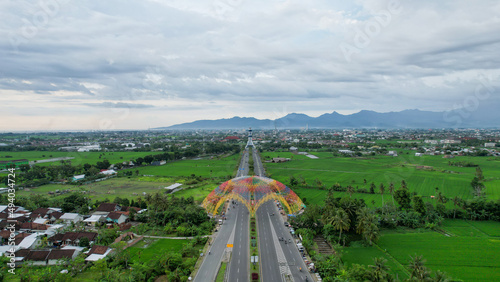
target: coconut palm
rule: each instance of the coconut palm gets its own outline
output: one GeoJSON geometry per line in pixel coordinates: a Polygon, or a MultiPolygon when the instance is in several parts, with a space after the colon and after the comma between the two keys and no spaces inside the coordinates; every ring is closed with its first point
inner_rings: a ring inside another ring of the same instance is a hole
{"type": "Polygon", "coordinates": [[[354,191],[354,188],[350,185],[347,186],[347,191],[349,194],[350,198],[352,198],[352,195],[354,191]]]}
{"type": "Polygon", "coordinates": [[[394,190],[395,186],[394,188],[394,183],[391,182],[388,189],[389,189],[389,191],[392,197],[393,205],[395,205],[394,200],[394,190]]]}
{"type": "Polygon", "coordinates": [[[384,205],[384,200],[383,195],[385,191],[385,187],[382,182],[379,187],[381,195],[382,195],[382,208],[384,205]]]}
{"type": "Polygon", "coordinates": [[[460,202],[460,198],[457,196],[456,195],[453,199],[454,207],[454,217],[453,217],[455,220],[456,212],[456,208],[457,206],[460,202]]]}
{"type": "Polygon", "coordinates": [[[437,269],[436,275],[434,279],[435,282],[449,282],[450,280],[446,274],[447,273],[442,272],[438,270],[437,269]]]}
{"type": "Polygon", "coordinates": [[[426,260],[421,256],[415,255],[414,257],[410,256],[410,260],[408,265],[410,272],[410,279],[415,279],[418,281],[429,281],[430,279],[430,273],[426,266],[425,265],[426,260]]]}
{"type": "Polygon", "coordinates": [[[375,242],[379,239],[380,235],[378,226],[374,223],[371,223],[366,225],[363,232],[363,236],[370,246],[372,246],[373,242],[375,242]]]}
{"type": "Polygon", "coordinates": [[[339,243],[340,243],[343,230],[348,231],[350,227],[350,221],[349,217],[345,211],[340,208],[335,211],[335,212],[331,218],[330,218],[328,223],[333,225],[334,229],[340,231],[339,236],[339,243]]]}
{"type": "Polygon", "coordinates": [[[357,211],[357,223],[356,230],[358,234],[362,234],[364,230],[366,225],[370,220],[371,219],[369,219],[372,214],[370,212],[368,208],[365,207],[357,211]]]}
{"type": "Polygon", "coordinates": [[[369,268],[371,268],[374,281],[383,281],[385,280],[389,270],[389,268],[386,264],[387,260],[381,257],[377,258],[374,258],[373,262],[375,263],[373,265],[369,265],[369,268]]]}

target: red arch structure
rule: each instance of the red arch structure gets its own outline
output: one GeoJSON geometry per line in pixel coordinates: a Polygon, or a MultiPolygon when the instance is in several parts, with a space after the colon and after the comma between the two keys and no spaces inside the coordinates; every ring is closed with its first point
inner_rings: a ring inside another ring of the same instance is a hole
{"type": "Polygon", "coordinates": [[[215,215],[218,211],[219,207],[226,201],[232,199],[238,200],[244,204],[252,215],[254,215],[259,206],[263,203],[271,199],[280,201],[288,210],[288,214],[295,214],[305,207],[300,198],[288,187],[280,182],[269,178],[256,176],[245,176],[232,179],[223,183],[210,193],[203,201],[202,206],[206,209],[208,213],[215,215]]]}

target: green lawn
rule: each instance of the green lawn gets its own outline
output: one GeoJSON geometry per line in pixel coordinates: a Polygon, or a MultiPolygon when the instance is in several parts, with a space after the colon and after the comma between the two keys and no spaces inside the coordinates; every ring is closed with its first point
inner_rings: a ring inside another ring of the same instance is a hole
{"type": "Polygon", "coordinates": [[[146,238],[142,241],[147,240],[152,243],[146,244],[140,242],[126,250],[130,252],[132,261],[137,260],[143,261],[148,261],[156,255],[163,252],[177,252],[181,250],[184,244],[188,243],[190,241],[186,239],[159,239],[152,242],[151,239],[146,238]]]}
{"type": "MultiPolygon", "coordinates": [[[[468,229],[462,229],[465,221],[459,222],[445,223],[444,229],[450,228],[456,236],[448,237],[438,233],[430,231],[422,233],[383,233],[378,243],[379,247],[385,250],[403,265],[407,265],[410,257],[416,254],[421,255],[427,260],[427,265],[432,271],[440,270],[446,272],[454,278],[462,279],[465,281],[500,281],[500,239],[493,237],[483,236],[480,232],[471,234],[468,229]]],[[[500,230],[500,222],[484,222],[482,226],[489,230],[500,230]]]]}
{"type": "MultiPolygon", "coordinates": [[[[50,184],[31,189],[21,190],[18,193],[19,196],[26,196],[32,194],[38,195],[39,194],[48,196],[48,192],[58,190],[83,191],[87,191],[88,195],[91,200],[102,200],[106,198],[112,201],[116,197],[134,199],[137,197],[134,193],[141,197],[143,192],[148,193],[163,192],[165,187],[177,182],[184,184],[192,174],[205,177],[225,177],[233,174],[239,159],[239,155],[233,155],[220,159],[182,160],[168,163],[162,166],[147,166],[138,168],[141,175],[153,175],[158,177],[143,176],[128,178],[121,177],[79,186],[58,184],[50,184]]],[[[193,196],[196,201],[200,202],[214,189],[220,184],[220,179],[214,180],[206,180],[200,183],[191,185],[185,184],[182,188],[186,189],[174,193],[179,197],[186,197],[193,196]]],[[[53,197],[62,197],[67,196],[67,194],[60,196],[50,196],[53,197]]],[[[137,169],[130,169],[134,171],[137,169]]]]}
{"type": "Polygon", "coordinates": [[[220,183],[212,183],[203,185],[200,186],[195,188],[185,189],[179,191],[175,193],[176,198],[177,197],[182,197],[186,198],[192,196],[196,202],[202,202],[210,192],[217,188],[220,183]]]}
{"type": "MultiPolygon", "coordinates": [[[[115,178],[93,183],[79,186],[72,185],[50,184],[41,186],[36,188],[21,190],[17,192],[17,196],[27,196],[31,194],[48,196],[48,191],[63,190],[68,189],[72,191],[87,191],[88,197],[92,200],[102,200],[106,198],[112,201],[116,197],[134,199],[138,197],[132,193],[137,193],[140,197],[143,192],[150,193],[161,192],[165,191],[164,187],[170,186],[174,182],[157,182],[139,181],[134,178],[129,179],[127,178],[115,178]]],[[[66,197],[68,194],[57,196],[49,196],[51,197],[66,197]]]]}
{"type": "Polygon", "coordinates": [[[221,266],[218,273],[216,278],[216,282],[224,282],[224,278],[226,270],[227,264],[226,262],[222,262],[221,265],[221,266]]]}
{"type": "MultiPolygon", "coordinates": [[[[64,157],[72,157],[71,162],[73,165],[86,164],[84,163],[95,164],[106,159],[112,164],[120,162],[134,160],[139,157],[143,157],[149,155],[160,154],[155,152],[72,152],[50,151],[29,151],[25,152],[0,152],[0,161],[5,161],[19,159],[27,159],[30,161],[64,157]],[[11,158],[7,158],[7,156],[11,156],[11,158]]],[[[51,162],[49,163],[42,163],[39,165],[59,165],[59,162],[51,162]]]]}
{"type": "Polygon", "coordinates": [[[233,176],[239,161],[240,155],[233,155],[220,159],[210,159],[186,160],[171,162],[161,166],[149,166],[138,168],[140,174],[146,175],[165,176],[189,176],[193,174],[197,176],[210,177],[220,177],[233,176]]]}

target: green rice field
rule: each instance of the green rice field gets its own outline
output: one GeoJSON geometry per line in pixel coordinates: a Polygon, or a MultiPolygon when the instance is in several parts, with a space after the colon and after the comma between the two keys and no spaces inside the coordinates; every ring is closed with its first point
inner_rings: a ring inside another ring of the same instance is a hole
{"type": "MultiPolygon", "coordinates": [[[[302,177],[306,180],[307,186],[316,187],[315,179],[320,179],[327,188],[338,182],[343,186],[351,185],[360,188],[369,189],[371,182],[376,183],[377,189],[381,182],[387,187],[390,182],[394,183],[397,189],[404,178],[410,190],[415,191],[426,198],[436,194],[436,187],[446,196],[450,198],[457,196],[465,199],[473,197],[470,183],[475,174],[476,168],[472,167],[463,168],[448,165],[449,159],[444,159],[440,156],[428,156],[416,157],[404,154],[398,157],[378,156],[357,158],[343,157],[333,157],[329,152],[312,152],[320,159],[311,159],[304,156],[296,156],[291,161],[283,163],[265,163],[265,169],[270,177],[289,185],[289,176],[302,177]],[[419,166],[427,166],[426,170],[418,167],[419,166]]],[[[450,161],[469,161],[480,165],[485,178],[486,194],[489,199],[500,199],[500,158],[478,157],[456,157],[450,161]]],[[[263,153],[262,156],[273,156],[279,153],[263,153]]],[[[282,157],[287,157],[291,153],[284,152],[282,157]]],[[[386,190],[386,198],[391,198],[386,190]]]]}
{"type": "Polygon", "coordinates": [[[453,236],[446,236],[437,232],[429,231],[416,232],[384,231],[378,243],[379,249],[375,247],[352,247],[345,248],[343,260],[348,264],[356,263],[370,265],[374,257],[383,257],[387,259],[392,270],[396,269],[395,273],[399,273],[399,278],[402,278],[403,272],[398,272],[398,265],[407,266],[410,256],[421,255],[426,259],[426,266],[434,272],[440,270],[445,272],[454,279],[461,279],[465,281],[500,281],[500,238],[498,234],[500,230],[500,223],[491,221],[479,222],[474,222],[462,220],[446,220],[442,228],[453,236]]]}

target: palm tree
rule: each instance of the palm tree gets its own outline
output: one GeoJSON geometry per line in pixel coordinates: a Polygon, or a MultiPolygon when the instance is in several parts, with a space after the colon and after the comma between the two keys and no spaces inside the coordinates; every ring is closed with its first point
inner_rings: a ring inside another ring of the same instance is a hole
{"type": "Polygon", "coordinates": [[[377,241],[380,236],[376,218],[374,214],[366,207],[359,210],[357,214],[357,223],[356,230],[358,234],[362,234],[363,237],[371,246],[374,241],[377,241]]]}
{"type": "Polygon", "coordinates": [[[460,198],[457,196],[456,195],[453,199],[454,207],[454,217],[453,217],[455,220],[456,212],[456,207],[460,201],[460,198]]]}
{"type": "Polygon", "coordinates": [[[415,278],[418,281],[428,281],[430,278],[430,274],[426,266],[425,265],[426,260],[421,256],[415,255],[414,257],[410,256],[410,260],[408,266],[411,273],[410,278],[411,279],[415,278]]]}
{"type": "Polygon", "coordinates": [[[364,237],[367,242],[368,240],[369,245],[372,246],[373,242],[377,241],[379,239],[380,235],[378,226],[374,223],[373,222],[365,226],[365,228],[363,232],[363,237],[364,237]]]}
{"type": "Polygon", "coordinates": [[[391,182],[389,186],[389,191],[392,197],[393,203],[393,205],[395,205],[394,200],[394,183],[391,182]]]}
{"type": "Polygon", "coordinates": [[[382,208],[384,205],[384,200],[383,195],[385,191],[385,187],[382,182],[379,187],[382,197],[382,208]]]}
{"type": "Polygon", "coordinates": [[[352,195],[354,191],[354,188],[350,185],[347,186],[347,191],[349,194],[350,198],[352,198],[352,195]]]}
{"type": "Polygon", "coordinates": [[[362,234],[364,230],[367,223],[370,219],[369,218],[371,214],[368,208],[365,207],[357,211],[357,223],[356,230],[358,234],[362,234]]]}
{"type": "Polygon", "coordinates": [[[389,267],[385,265],[387,262],[387,260],[381,257],[377,258],[374,258],[373,263],[374,261],[374,264],[369,266],[372,270],[374,281],[384,281],[388,273],[389,269],[389,267]]]}
{"type": "Polygon", "coordinates": [[[442,272],[438,270],[437,269],[436,275],[434,279],[435,282],[449,282],[450,280],[446,274],[447,273],[442,272]]]}
{"type": "Polygon", "coordinates": [[[345,211],[341,208],[340,208],[335,211],[334,215],[330,218],[329,223],[330,224],[332,224],[335,230],[339,230],[340,231],[339,238],[339,244],[341,240],[342,231],[345,230],[345,231],[349,230],[350,226],[350,221],[349,217],[345,211]]]}

